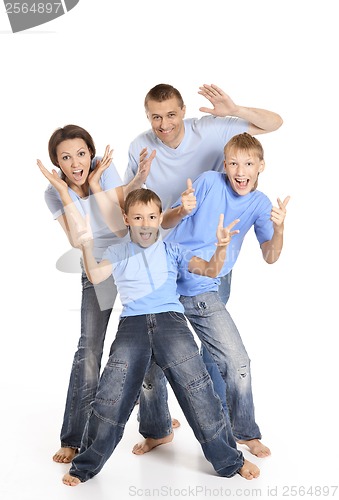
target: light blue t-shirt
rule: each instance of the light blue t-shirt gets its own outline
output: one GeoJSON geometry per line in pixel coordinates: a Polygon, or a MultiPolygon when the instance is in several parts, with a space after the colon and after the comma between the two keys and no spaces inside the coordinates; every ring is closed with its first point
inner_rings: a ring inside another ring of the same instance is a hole
{"type": "MultiPolygon", "coordinates": [[[[93,254],[96,259],[100,260],[104,251],[108,246],[130,240],[128,235],[122,239],[116,236],[108,227],[104,221],[101,213],[94,196],[91,191],[89,196],[85,198],[80,198],[71,188],[67,188],[70,196],[79,212],[84,218],[86,214],[90,214],[90,222],[94,239],[94,245],[93,254]]],[[[55,220],[64,213],[64,208],[58,192],[50,183],[45,191],[45,200],[48,207],[52,214],[55,220]]],[[[102,173],[100,180],[101,188],[105,191],[122,185],[121,179],[113,163],[102,173]]],[[[97,157],[92,160],[91,167],[91,171],[95,166],[97,161],[101,157],[97,157]]]]}
{"type": "MultiPolygon", "coordinates": [[[[232,269],[238,257],[245,235],[253,225],[259,245],[273,237],[273,224],[270,220],[272,205],[267,196],[260,191],[256,190],[246,195],[239,195],[233,191],[228,182],[225,174],[210,171],[201,174],[193,184],[197,201],[196,208],[179,223],[166,237],[166,241],[175,241],[192,250],[195,255],[209,261],[216,249],[215,244],[217,240],[216,233],[220,214],[224,212],[224,228],[237,218],[241,221],[233,228],[240,230],[239,234],[233,236],[227,250],[225,263],[218,277],[214,279],[208,277],[196,275],[186,271],[182,273],[178,279],[178,291],[180,295],[193,296],[210,291],[217,291],[220,282],[219,278],[229,273],[232,269]]],[[[181,198],[172,206],[175,207],[181,205],[181,198]]]]}
{"type": "Polygon", "coordinates": [[[121,315],[123,317],[172,311],[183,313],[184,309],[179,300],[179,295],[177,291],[177,276],[188,268],[188,264],[193,255],[191,251],[178,244],[163,242],[160,236],[157,242],[145,249],[131,241],[120,245],[111,246],[103,253],[103,260],[107,259],[111,262],[113,267],[112,274],[118,290],[123,308],[121,315]]]}
{"type": "Polygon", "coordinates": [[[170,207],[187,187],[187,177],[193,181],[203,172],[210,170],[222,172],[224,159],[224,146],[233,136],[248,131],[249,123],[237,117],[216,117],[210,115],[199,118],[184,119],[185,134],[183,140],[177,148],[171,148],[162,142],[151,129],[141,134],[129,145],[129,161],[124,178],[125,183],[130,182],[137,172],[140,152],[143,148],[147,147],[149,155],[154,148],[157,154],[152,162],[149,176],[146,181],[146,187],[156,192],[161,199],[164,211],[170,207]]]}

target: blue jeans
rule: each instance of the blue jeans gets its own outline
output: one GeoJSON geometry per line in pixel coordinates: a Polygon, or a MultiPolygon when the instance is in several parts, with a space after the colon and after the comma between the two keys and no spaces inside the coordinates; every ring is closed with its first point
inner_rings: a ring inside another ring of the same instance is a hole
{"type": "Polygon", "coordinates": [[[126,424],[138,398],[145,375],[151,363],[155,362],[165,374],[188,421],[203,450],[205,456],[220,476],[230,477],[235,475],[243,465],[244,459],[242,453],[238,451],[231,430],[229,421],[225,417],[219,397],[214,392],[212,382],[199,353],[198,347],[183,315],[175,312],[163,313],[124,317],[120,320],[117,333],[112,345],[108,362],[102,374],[95,399],[91,405],[91,412],[86,425],[80,452],[73,460],[70,470],[71,475],[79,478],[83,482],[88,480],[100,471],[122,438],[126,424]]]}
{"type": "MultiPolygon", "coordinates": [[[[211,356],[206,348],[205,349],[203,343],[200,350],[204,362],[211,377],[213,381],[215,391],[219,396],[222,402],[223,408],[227,413],[226,390],[226,383],[222,377],[218,367],[212,356],[211,356]]],[[[225,305],[228,301],[230,295],[232,274],[232,269],[227,276],[221,277],[221,281],[218,289],[218,293],[221,300],[225,305]]]]}
{"type": "MultiPolygon", "coordinates": [[[[259,428],[255,421],[250,368],[250,361],[238,331],[230,315],[221,301],[217,292],[207,292],[207,293],[192,297],[181,296],[180,299],[185,309],[185,314],[203,345],[204,349],[209,353],[213,360],[212,365],[216,366],[222,378],[223,386],[219,385],[220,394],[224,390],[221,400],[226,400],[226,412],[229,416],[234,437],[239,440],[261,439],[261,434],[259,428]]],[[[140,396],[140,431],[145,437],[154,435],[165,436],[167,432],[168,424],[164,417],[164,409],[161,409],[167,396],[164,378],[159,375],[159,371],[154,368],[151,372],[147,373],[140,396]]]]}
{"type": "Polygon", "coordinates": [[[101,362],[105,337],[110,316],[117,294],[116,286],[112,277],[99,284],[94,286],[83,271],[81,278],[82,286],[81,321],[81,334],[74,357],[71,371],[62,427],[60,437],[62,447],[80,448],[82,435],[85,427],[90,407],[90,403],[94,400],[100,376],[101,362]]]}
{"type": "Polygon", "coordinates": [[[226,401],[234,437],[239,440],[261,439],[261,433],[255,421],[250,368],[250,360],[244,346],[239,333],[229,313],[220,299],[218,292],[208,292],[193,297],[181,296],[180,300],[184,307],[186,316],[203,345],[214,361],[218,368],[222,378],[225,383],[226,401]]]}

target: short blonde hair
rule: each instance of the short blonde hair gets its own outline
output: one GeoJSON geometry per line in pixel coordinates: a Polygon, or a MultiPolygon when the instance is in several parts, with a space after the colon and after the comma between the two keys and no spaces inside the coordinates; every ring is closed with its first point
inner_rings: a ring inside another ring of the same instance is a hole
{"type": "Polygon", "coordinates": [[[250,151],[254,152],[258,156],[260,161],[264,160],[264,152],[263,147],[260,141],[246,132],[245,133],[239,134],[232,137],[227,143],[224,148],[224,154],[225,158],[231,149],[250,151]]]}

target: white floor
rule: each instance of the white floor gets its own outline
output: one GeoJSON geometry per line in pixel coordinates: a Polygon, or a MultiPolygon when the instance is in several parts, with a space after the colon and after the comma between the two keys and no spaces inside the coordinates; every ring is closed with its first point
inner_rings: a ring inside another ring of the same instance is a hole
{"type": "MultiPolygon", "coordinates": [[[[181,421],[181,427],[175,430],[175,438],[172,443],[158,448],[143,457],[131,454],[132,447],[140,438],[135,410],[128,423],[122,441],[100,474],[91,480],[74,488],[67,487],[61,483],[62,476],[68,469],[67,465],[53,463],[51,457],[58,447],[58,437],[73,352],[71,346],[77,342],[79,311],[76,307],[67,310],[65,297],[60,297],[57,307],[49,297],[38,298],[44,308],[35,318],[37,329],[24,331],[18,345],[12,337],[13,360],[3,359],[8,368],[1,381],[2,403],[2,453],[0,457],[0,500],[58,500],[62,499],[105,500],[136,498],[163,498],[256,497],[265,498],[290,496],[307,491],[319,497],[319,491],[325,496],[338,497],[339,493],[334,487],[339,483],[338,464],[338,437],[335,399],[338,393],[329,385],[317,386],[317,372],[324,372],[321,366],[305,353],[287,351],[273,339],[271,345],[265,345],[279,355],[272,364],[260,345],[256,351],[251,343],[253,387],[255,398],[257,420],[263,433],[263,442],[271,447],[272,457],[265,459],[256,459],[243,448],[245,456],[261,468],[261,478],[249,482],[239,476],[229,479],[218,478],[204,456],[170,390],[169,396],[172,415],[181,421]],[[53,321],[49,321],[52,309],[56,311],[53,321]],[[286,358],[286,352],[291,352],[290,359],[286,358]]],[[[114,335],[119,309],[112,315],[107,346],[114,335]]],[[[74,283],[74,276],[59,273],[61,279],[74,283]]],[[[327,382],[332,385],[331,366],[328,372],[327,382]]],[[[77,304],[78,296],[72,293],[71,303],[77,304]]],[[[235,278],[233,294],[238,293],[235,278]]]]}

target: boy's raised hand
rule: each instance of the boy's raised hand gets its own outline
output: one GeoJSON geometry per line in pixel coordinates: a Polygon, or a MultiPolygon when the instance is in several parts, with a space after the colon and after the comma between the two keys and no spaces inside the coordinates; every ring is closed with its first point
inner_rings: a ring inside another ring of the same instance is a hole
{"type": "Polygon", "coordinates": [[[182,193],[181,198],[181,211],[183,215],[187,215],[192,212],[192,211],[196,206],[196,198],[194,194],[194,189],[192,186],[192,182],[190,178],[188,178],[187,181],[187,189],[182,193]]]}
{"type": "Polygon", "coordinates": [[[217,228],[216,237],[217,235],[217,241],[216,246],[226,246],[230,243],[232,236],[240,232],[238,231],[240,230],[232,230],[235,225],[241,220],[237,219],[232,222],[226,227],[224,227],[224,214],[220,214],[219,218],[219,222],[217,228]]]}
{"type": "Polygon", "coordinates": [[[271,219],[274,225],[277,227],[283,226],[284,221],[287,213],[286,207],[290,199],[290,196],[287,196],[282,202],[280,198],[277,198],[278,206],[279,207],[272,207],[271,214],[271,219]]]}
{"type": "Polygon", "coordinates": [[[76,236],[78,247],[93,247],[93,235],[90,223],[90,215],[88,214],[85,215],[85,219],[79,222],[72,212],[71,216],[72,216],[76,232],[76,236]]]}

